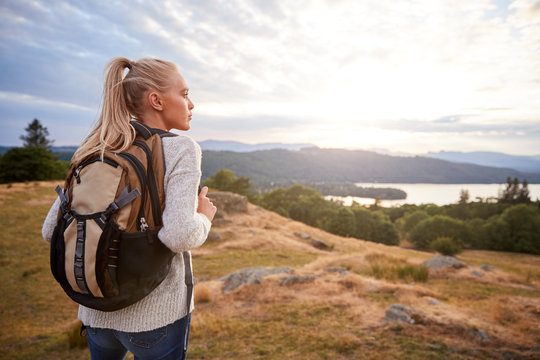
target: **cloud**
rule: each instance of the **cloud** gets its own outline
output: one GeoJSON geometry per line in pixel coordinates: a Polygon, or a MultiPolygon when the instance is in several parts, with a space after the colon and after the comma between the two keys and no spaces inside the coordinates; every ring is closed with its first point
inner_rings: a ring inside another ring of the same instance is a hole
{"type": "MultiPolygon", "coordinates": [[[[284,125],[296,129],[310,127],[304,134],[312,134],[332,123],[343,134],[369,127],[414,132],[474,133],[489,134],[489,129],[500,132],[517,128],[521,131],[534,131],[534,123],[540,120],[540,87],[536,79],[540,79],[540,26],[537,1],[517,0],[506,6],[507,2],[484,0],[455,4],[447,1],[418,0],[399,2],[388,0],[367,1],[339,0],[279,2],[258,0],[202,1],[108,1],[74,2],[58,0],[42,1],[19,0],[0,4],[0,65],[5,70],[0,73],[1,93],[20,94],[54,104],[69,104],[81,108],[80,119],[89,127],[93,118],[83,109],[98,109],[103,67],[112,56],[140,57],[153,56],[176,61],[187,80],[203,126],[214,134],[254,137],[257,131],[267,135],[290,136],[280,130],[284,125]],[[236,128],[236,132],[227,132],[228,127],[236,128]]],[[[0,121],[8,123],[28,113],[5,101],[0,121]]],[[[75,110],[59,105],[55,111],[59,119],[73,116],[75,110]]],[[[42,101],[45,111],[53,109],[42,101]]]]}

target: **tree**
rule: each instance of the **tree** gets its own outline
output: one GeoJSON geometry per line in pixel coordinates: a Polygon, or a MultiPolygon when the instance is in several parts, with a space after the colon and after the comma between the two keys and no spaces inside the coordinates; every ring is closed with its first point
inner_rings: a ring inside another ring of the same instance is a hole
{"type": "Polygon", "coordinates": [[[24,147],[41,147],[46,149],[50,147],[55,142],[48,139],[49,133],[46,127],[42,126],[39,120],[35,118],[25,129],[27,135],[21,135],[20,138],[24,143],[24,147]]]}
{"type": "Polygon", "coordinates": [[[467,234],[467,230],[462,221],[443,215],[437,215],[422,221],[415,226],[410,233],[409,237],[409,241],[419,248],[423,249],[427,249],[432,241],[439,237],[450,237],[460,244],[463,242],[468,242],[467,234]]]}
{"type": "Polygon", "coordinates": [[[205,181],[204,184],[209,187],[223,191],[228,191],[236,193],[243,195],[248,195],[251,184],[249,178],[243,177],[238,178],[232,170],[226,169],[221,169],[212,176],[205,181]]]}
{"type": "Polygon", "coordinates": [[[459,204],[467,204],[468,200],[469,202],[470,196],[469,191],[465,189],[461,189],[460,191],[460,195],[459,204]]]}
{"type": "Polygon", "coordinates": [[[519,182],[518,178],[511,179],[511,177],[507,177],[507,184],[506,188],[503,192],[499,198],[499,202],[502,203],[518,204],[521,203],[530,203],[530,197],[528,187],[528,183],[524,178],[521,188],[519,182]]]}
{"type": "Polygon", "coordinates": [[[540,212],[535,206],[524,204],[519,204],[506,209],[499,218],[499,221],[505,225],[507,229],[505,233],[506,237],[506,242],[509,246],[508,249],[512,251],[524,252],[536,254],[540,254],[540,212]]]}
{"type": "Polygon", "coordinates": [[[351,236],[354,234],[356,227],[355,219],[355,215],[350,209],[345,207],[341,207],[338,211],[336,215],[330,225],[330,231],[335,234],[342,236],[351,236]]]}
{"type": "Polygon", "coordinates": [[[45,148],[37,146],[31,146],[33,147],[15,148],[10,149],[0,160],[0,183],[19,182],[25,181],[63,179],[66,175],[68,162],[64,163],[57,160],[55,156],[45,148]]]}

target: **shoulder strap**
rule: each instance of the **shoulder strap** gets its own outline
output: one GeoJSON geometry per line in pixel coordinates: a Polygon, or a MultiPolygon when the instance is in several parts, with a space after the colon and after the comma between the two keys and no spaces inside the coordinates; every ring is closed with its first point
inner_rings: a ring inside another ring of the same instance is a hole
{"type": "Polygon", "coordinates": [[[175,134],[164,130],[153,128],[152,128],[140,122],[133,120],[129,122],[135,129],[137,133],[141,135],[145,140],[149,139],[152,135],[158,134],[161,137],[169,137],[178,136],[175,134]]]}
{"type": "Polygon", "coordinates": [[[150,127],[140,122],[133,120],[129,122],[134,128],[138,134],[139,134],[146,140],[150,138],[153,134],[150,127]]]}

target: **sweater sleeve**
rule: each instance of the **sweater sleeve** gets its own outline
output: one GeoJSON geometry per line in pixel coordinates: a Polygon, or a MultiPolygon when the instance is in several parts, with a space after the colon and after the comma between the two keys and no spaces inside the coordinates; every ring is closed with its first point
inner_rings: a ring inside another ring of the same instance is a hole
{"type": "Polygon", "coordinates": [[[50,242],[57,222],[58,213],[60,205],[60,199],[56,198],[55,202],[52,205],[46,217],[42,227],[42,235],[45,241],[50,242]]]}
{"type": "Polygon", "coordinates": [[[181,135],[176,137],[164,138],[163,143],[166,168],[164,183],[165,193],[165,206],[163,214],[163,226],[158,235],[161,241],[173,251],[177,253],[201,246],[205,241],[211,226],[211,222],[205,215],[197,213],[198,199],[197,194],[201,176],[201,150],[198,144],[189,137],[181,135]]]}

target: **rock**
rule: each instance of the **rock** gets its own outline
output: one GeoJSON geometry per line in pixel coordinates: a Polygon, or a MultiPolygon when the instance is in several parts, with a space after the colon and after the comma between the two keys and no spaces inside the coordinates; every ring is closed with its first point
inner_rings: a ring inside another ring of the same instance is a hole
{"type": "Polygon", "coordinates": [[[315,280],[316,276],[314,275],[306,275],[302,276],[294,275],[290,275],[292,276],[287,276],[280,278],[280,285],[285,286],[289,286],[294,284],[311,282],[315,280]]]}
{"type": "Polygon", "coordinates": [[[210,243],[222,241],[222,237],[220,233],[216,230],[215,229],[211,229],[206,240],[206,242],[210,243]]]}
{"type": "Polygon", "coordinates": [[[414,324],[415,322],[411,317],[412,311],[401,304],[392,304],[387,310],[384,318],[382,323],[390,323],[394,324],[399,323],[403,323],[414,324]]]}
{"type": "Polygon", "coordinates": [[[348,269],[344,267],[332,266],[333,267],[329,267],[325,270],[328,272],[344,272],[348,271],[348,269]]]}
{"type": "Polygon", "coordinates": [[[481,267],[480,268],[484,271],[488,272],[492,270],[497,269],[495,267],[490,265],[483,264],[479,266],[481,267]]]}
{"type": "Polygon", "coordinates": [[[294,235],[299,237],[303,239],[309,239],[312,237],[308,234],[303,232],[295,232],[294,235]]]}
{"type": "Polygon", "coordinates": [[[480,329],[474,329],[472,332],[474,336],[483,341],[489,340],[489,338],[485,331],[484,331],[480,329]]]}
{"type": "Polygon", "coordinates": [[[437,256],[423,262],[422,265],[427,267],[430,270],[436,270],[441,269],[447,267],[452,267],[458,269],[467,266],[459,260],[453,257],[449,256],[437,256]]]}
{"type": "Polygon", "coordinates": [[[243,285],[250,284],[257,284],[261,283],[264,278],[269,275],[276,274],[285,273],[289,273],[293,270],[288,267],[275,268],[259,267],[252,267],[241,269],[233,273],[223,276],[217,280],[224,282],[223,289],[224,294],[225,294],[243,285]]]}
{"type": "Polygon", "coordinates": [[[439,300],[435,299],[430,299],[429,301],[428,299],[428,304],[433,306],[437,306],[444,305],[439,300]]]}
{"type": "Polygon", "coordinates": [[[328,251],[332,251],[333,247],[329,245],[325,242],[321,240],[314,238],[312,238],[311,242],[314,247],[318,249],[328,251]]]}
{"type": "Polygon", "coordinates": [[[210,192],[207,196],[214,204],[218,209],[217,213],[223,212],[224,213],[243,213],[247,212],[247,206],[248,202],[247,197],[237,194],[229,192],[210,192]]]}
{"type": "Polygon", "coordinates": [[[477,277],[483,277],[484,275],[485,274],[476,270],[474,270],[470,273],[473,275],[477,277]]]}

